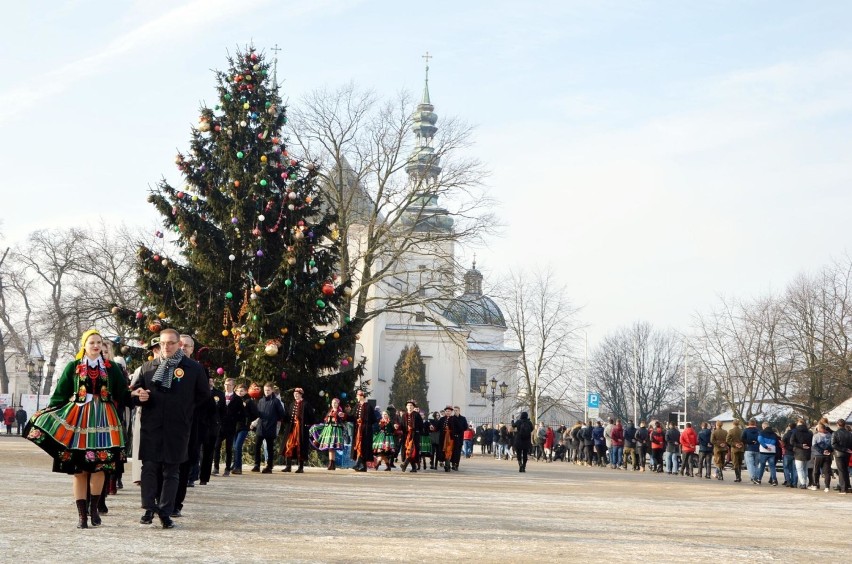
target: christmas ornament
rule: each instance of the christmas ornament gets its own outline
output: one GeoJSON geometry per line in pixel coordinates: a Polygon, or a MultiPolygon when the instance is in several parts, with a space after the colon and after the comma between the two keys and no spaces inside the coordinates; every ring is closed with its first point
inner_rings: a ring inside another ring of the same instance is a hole
{"type": "Polygon", "coordinates": [[[233,298],[233,294],[230,291],[225,294],[226,299],[230,299],[229,300],[233,298]]]}
{"type": "Polygon", "coordinates": [[[228,330],[226,329],[224,329],[221,333],[223,337],[227,337],[230,334],[228,330]]]}
{"type": "Polygon", "coordinates": [[[321,309],[325,308],[326,307],[326,303],[323,300],[319,299],[317,300],[316,301],[316,305],[321,309]]]}
{"type": "Polygon", "coordinates": [[[265,216],[261,214],[261,215],[258,216],[258,221],[263,222],[265,220],[265,216]]]}
{"type": "Polygon", "coordinates": [[[236,257],[234,256],[236,255],[230,254],[228,257],[230,261],[234,261],[236,257]]]}
{"type": "Polygon", "coordinates": [[[223,376],[225,372],[224,368],[220,367],[219,366],[216,370],[216,373],[221,376],[222,374],[223,376]]]}
{"type": "Polygon", "coordinates": [[[244,157],[244,153],[242,151],[238,151],[236,154],[236,155],[238,159],[242,159],[244,157]]]}
{"type": "Polygon", "coordinates": [[[334,292],[334,287],[331,283],[327,282],[323,284],[322,289],[322,293],[327,296],[331,296],[334,292]]]}

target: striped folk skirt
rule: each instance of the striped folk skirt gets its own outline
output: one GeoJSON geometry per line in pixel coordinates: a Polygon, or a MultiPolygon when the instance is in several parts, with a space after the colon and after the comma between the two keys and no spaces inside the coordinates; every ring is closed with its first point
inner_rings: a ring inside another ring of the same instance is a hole
{"type": "Polygon", "coordinates": [[[309,433],[312,446],[316,449],[321,451],[336,450],[342,449],[345,443],[345,433],[342,425],[326,424],[317,424],[310,427],[309,433]]]}
{"type": "Polygon", "coordinates": [[[26,437],[48,453],[54,460],[53,471],[71,474],[82,472],[114,471],[116,462],[126,460],[124,431],[114,403],[94,397],[91,401],[84,403],[71,402],[57,407],[44,409],[34,414],[27,426],[26,437]]]}

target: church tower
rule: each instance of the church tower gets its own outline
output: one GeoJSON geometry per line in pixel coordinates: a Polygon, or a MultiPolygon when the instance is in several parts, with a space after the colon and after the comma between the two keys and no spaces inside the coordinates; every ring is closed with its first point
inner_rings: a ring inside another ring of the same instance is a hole
{"type": "Polygon", "coordinates": [[[429,71],[428,60],[432,57],[427,53],[424,57],[427,62],[425,69],[425,82],[422,99],[413,114],[412,129],[415,135],[415,145],[405,169],[414,188],[415,198],[406,211],[403,223],[407,226],[414,226],[415,231],[434,231],[446,233],[452,231],[453,221],[446,209],[438,206],[438,178],[441,172],[440,156],[435,153],[434,138],[438,129],[436,125],[438,117],[431,102],[429,90],[429,71]]]}

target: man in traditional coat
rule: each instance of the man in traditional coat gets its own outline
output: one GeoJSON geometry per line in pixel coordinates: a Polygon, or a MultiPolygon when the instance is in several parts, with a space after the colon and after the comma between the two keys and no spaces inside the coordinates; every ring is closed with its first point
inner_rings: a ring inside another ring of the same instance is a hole
{"type": "Polygon", "coordinates": [[[314,421],[313,411],[310,406],[303,398],[304,392],[302,388],[295,388],[293,392],[294,401],[291,406],[288,418],[283,451],[286,465],[282,472],[291,472],[292,459],[296,459],[298,466],[295,473],[303,473],[303,465],[308,456],[310,443],[309,428],[314,421]]]}
{"type": "Polygon", "coordinates": [[[423,432],[423,421],[420,413],[416,411],[417,405],[414,399],[410,399],[406,404],[406,411],[401,418],[402,439],[400,448],[402,461],[401,468],[403,472],[410,463],[411,467],[410,472],[416,472],[419,466],[420,448],[421,436],[423,432]]]}

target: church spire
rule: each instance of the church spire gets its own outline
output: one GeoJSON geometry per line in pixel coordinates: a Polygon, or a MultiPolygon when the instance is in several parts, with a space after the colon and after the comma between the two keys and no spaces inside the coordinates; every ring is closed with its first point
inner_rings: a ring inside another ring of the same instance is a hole
{"type": "Polygon", "coordinates": [[[438,117],[431,102],[429,91],[429,62],[432,57],[428,52],[422,57],[426,60],[425,73],[425,82],[423,96],[413,115],[412,129],[415,135],[415,145],[405,168],[418,194],[416,200],[406,213],[408,222],[416,224],[419,230],[436,230],[447,231],[451,229],[453,222],[447,210],[439,207],[434,186],[441,171],[440,158],[435,152],[433,142],[437,129],[436,124],[438,117]]]}

